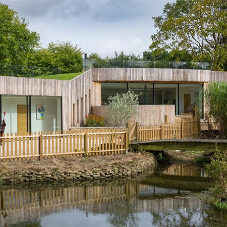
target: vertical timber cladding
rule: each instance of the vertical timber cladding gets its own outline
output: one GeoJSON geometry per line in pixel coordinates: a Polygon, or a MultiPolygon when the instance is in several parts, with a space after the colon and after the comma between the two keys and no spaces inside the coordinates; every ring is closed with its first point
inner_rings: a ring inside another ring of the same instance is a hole
{"type": "Polygon", "coordinates": [[[72,112],[73,104],[77,104],[75,106],[74,116],[70,117],[70,118],[72,122],[68,123],[70,128],[73,124],[73,121],[75,121],[77,125],[75,126],[83,126],[83,125],[85,121],[85,116],[90,113],[91,106],[94,105],[93,83],[92,72],[92,70],[89,70],[70,81],[71,91],[69,95],[70,99],[70,111],[69,113],[73,115],[73,110],[72,112]]]}
{"type": "Polygon", "coordinates": [[[92,68],[93,76],[93,81],[96,82],[132,82],[130,81],[137,82],[154,82],[183,83],[183,82],[190,83],[211,83],[215,81],[223,81],[227,82],[227,72],[215,72],[208,70],[183,69],[151,68],[96,68],[92,68]]]}

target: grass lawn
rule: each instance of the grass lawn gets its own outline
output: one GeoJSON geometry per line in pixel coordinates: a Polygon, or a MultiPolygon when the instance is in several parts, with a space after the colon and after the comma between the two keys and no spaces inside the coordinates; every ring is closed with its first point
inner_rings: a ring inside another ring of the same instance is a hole
{"type": "Polygon", "coordinates": [[[39,76],[33,78],[45,79],[49,79],[64,80],[70,80],[74,78],[83,73],[84,72],[80,72],[76,73],[62,74],[49,75],[47,76],[39,76]]]}

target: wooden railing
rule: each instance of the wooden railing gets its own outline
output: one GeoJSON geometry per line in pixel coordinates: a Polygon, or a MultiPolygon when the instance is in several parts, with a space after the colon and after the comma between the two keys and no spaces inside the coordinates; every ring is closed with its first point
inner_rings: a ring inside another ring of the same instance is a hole
{"type": "Polygon", "coordinates": [[[195,118],[191,119],[184,119],[180,122],[169,123],[165,123],[160,126],[151,126],[139,127],[139,136],[135,136],[141,141],[157,140],[164,139],[180,139],[189,138],[193,136],[194,135],[198,134],[199,130],[199,121],[195,118]]]}
{"type": "Polygon", "coordinates": [[[71,134],[73,133],[65,134],[46,134],[46,133],[38,135],[23,135],[25,136],[9,135],[7,134],[0,138],[1,142],[0,151],[0,161],[11,160],[40,159],[67,156],[95,155],[113,154],[126,153],[128,149],[128,132],[107,132],[103,133],[99,132],[100,133],[83,133],[71,134]]]}

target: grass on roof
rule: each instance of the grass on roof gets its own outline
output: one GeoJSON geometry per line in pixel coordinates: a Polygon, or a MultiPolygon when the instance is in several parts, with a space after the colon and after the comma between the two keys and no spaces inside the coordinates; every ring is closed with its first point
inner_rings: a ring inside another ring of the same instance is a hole
{"type": "Polygon", "coordinates": [[[62,74],[49,75],[47,76],[38,76],[34,78],[44,79],[48,79],[63,80],[70,80],[74,78],[83,73],[84,72],[80,72],[76,73],[62,74]]]}

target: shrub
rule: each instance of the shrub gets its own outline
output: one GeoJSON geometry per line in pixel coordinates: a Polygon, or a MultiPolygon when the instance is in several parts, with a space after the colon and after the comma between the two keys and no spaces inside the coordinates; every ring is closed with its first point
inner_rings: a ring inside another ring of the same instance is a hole
{"type": "Polygon", "coordinates": [[[227,135],[227,107],[226,103],[227,97],[227,83],[225,82],[215,82],[213,83],[208,85],[208,86],[204,93],[205,95],[206,107],[207,111],[206,115],[208,119],[206,120],[210,121],[214,120],[217,125],[218,125],[220,129],[222,134],[226,137],[227,135]]]}
{"type": "Polygon", "coordinates": [[[208,174],[216,179],[216,183],[215,187],[212,191],[212,195],[217,198],[222,199],[227,199],[227,155],[226,153],[221,151],[217,151],[212,159],[210,164],[206,166],[207,168],[208,174]]]}
{"type": "Polygon", "coordinates": [[[103,127],[105,126],[105,122],[104,117],[100,116],[97,116],[90,114],[87,116],[86,117],[86,122],[84,126],[87,127],[103,127]]]}
{"type": "Polygon", "coordinates": [[[126,127],[129,119],[132,118],[136,117],[138,113],[137,105],[139,104],[138,99],[138,95],[133,92],[134,91],[129,90],[126,94],[124,93],[109,97],[109,102],[107,112],[109,117],[108,118],[108,122],[110,126],[121,126],[126,127]]]}

